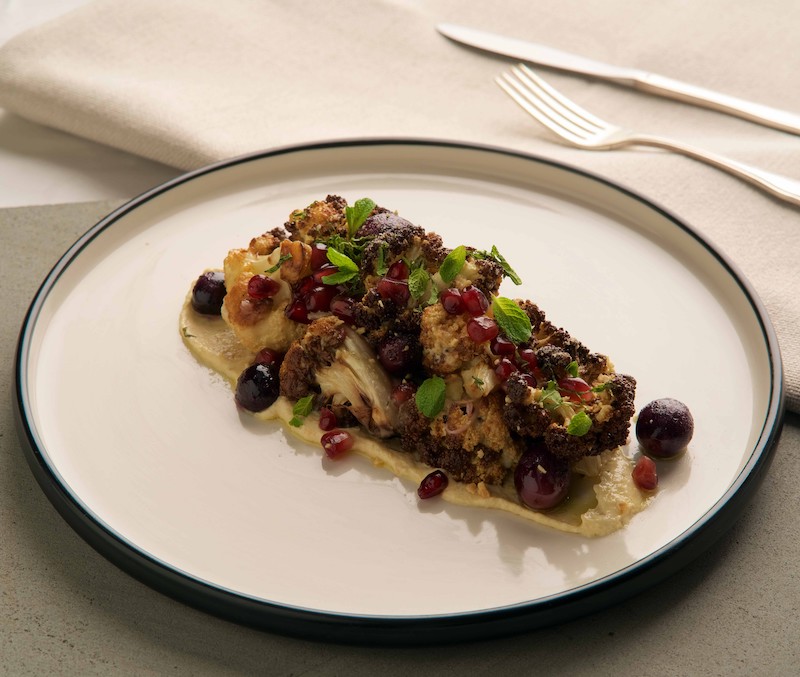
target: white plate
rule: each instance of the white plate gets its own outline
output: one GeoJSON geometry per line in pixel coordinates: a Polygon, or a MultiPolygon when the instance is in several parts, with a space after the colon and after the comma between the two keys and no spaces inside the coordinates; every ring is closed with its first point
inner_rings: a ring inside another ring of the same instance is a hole
{"type": "Polygon", "coordinates": [[[502,150],[433,142],[365,140],[282,149],[212,166],[159,187],[105,218],[67,252],[34,299],[19,345],[17,402],[34,472],[51,499],[74,528],[109,558],[155,587],[202,608],[245,622],[309,636],[362,641],[431,641],[486,636],[563,620],[631,594],[667,575],[703,549],[734,520],[762,477],[782,411],[782,376],[775,335],[761,305],[739,273],[695,232],[643,198],[573,168],[502,150]],[[280,426],[258,423],[237,412],[228,386],[194,361],[180,341],[177,317],[187,288],[205,267],[220,266],[227,249],[246,245],[252,236],[283,224],[290,212],[330,193],[354,200],[367,196],[443,237],[448,245],[498,246],[524,279],[520,289],[505,281],[504,294],[534,299],[556,323],[638,379],[637,409],[656,397],[678,397],[693,410],[697,431],[686,456],[660,465],[661,487],[652,507],[611,537],[591,539],[550,531],[503,514],[455,507],[434,500],[419,506],[414,488],[356,458],[324,463],[319,450],[287,439],[280,426]]]}

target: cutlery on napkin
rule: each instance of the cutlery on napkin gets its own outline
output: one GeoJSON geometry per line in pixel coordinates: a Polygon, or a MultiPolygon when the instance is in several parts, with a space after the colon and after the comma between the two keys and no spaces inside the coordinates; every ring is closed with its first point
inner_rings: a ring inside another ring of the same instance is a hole
{"type": "Polygon", "coordinates": [[[447,23],[436,26],[439,33],[454,41],[478,49],[560,70],[576,73],[630,87],[645,92],[670,98],[730,114],[760,124],[791,133],[800,134],[800,116],[788,112],[721,93],[643,70],[616,66],[535,43],[507,37],[472,28],[447,23]]]}

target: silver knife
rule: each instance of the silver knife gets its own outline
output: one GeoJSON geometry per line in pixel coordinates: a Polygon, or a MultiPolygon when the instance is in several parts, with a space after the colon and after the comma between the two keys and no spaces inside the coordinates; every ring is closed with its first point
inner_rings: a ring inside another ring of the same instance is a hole
{"type": "Polygon", "coordinates": [[[741,99],[642,70],[615,66],[531,42],[506,37],[475,29],[446,23],[437,25],[437,30],[447,38],[474,48],[556,69],[577,73],[608,81],[649,93],[667,97],[723,112],[777,129],[800,135],[800,116],[789,112],[741,99]]]}

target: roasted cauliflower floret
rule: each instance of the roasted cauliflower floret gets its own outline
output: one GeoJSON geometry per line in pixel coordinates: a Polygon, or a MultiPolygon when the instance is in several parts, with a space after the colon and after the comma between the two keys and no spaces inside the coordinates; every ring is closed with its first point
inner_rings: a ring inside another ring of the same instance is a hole
{"type": "Polygon", "coordinates": [[[280,370],[281,394],[293,401],[314,393],[319,407],[325,405],[346,409],[371,433],[378,437],[394,436],[397,426],[397,410],[391,398],[392,384],[387,374],[377,361],[371,348],[359,334],[336,317],[331,316],[312,321],[302,338],[294,343],[286,354],[280,370]]]}
{"type": "Polygon", "coordinates": [[[523,450],[521,441],[511,434],[503,419],[503,395],[499,391],[475,401],[451,401],[446,404],[444,410],[432,420],[422,414],[412,399],[403,404],[400,411],[401,431],[401,444],[406,451],[416,454],[424,463],[444,470],[457,481],[472,483],[501,484],[509,470],[515,466],[523,450]]]}
{"type": "Polygon", "coordinates": [[[299,241],[307,244],[326,239],[334,235],[347,236],[347,224],[345,214],[346,201],[339,196],[329,195],[323,200],[314,202],[304,209],[293,211],[284,227],[289,231],[292,240],[299,241]]]}
{"type": "Polygon", "coordinates": [[[253,239],[247,249],[230,250],[225,260],[224,266],[226,293],[221,312],[222,317],[245,346],[255,352],[267,347],[283,353],[295,339],[302,335],[305,327],[292,321],[285,317],[284,311],[291,298],[291,288],[284,276],[284,269],[289,273],[293,262],[285,259],[280,266],[282,250],[285,244],[293,245],[287,240],[279,240],[282,233],[279,229],[253,239]],[[256,299],[250,296],[248,286],[255,275],[269,276],[281,286],[273,297],[256,299]]]}
{"type": "Polygon", "coordinates": [[[483,348],[469,337],[466,329],[469,316],[465,314],[457,315],[448,314],[442,305],[438,303],[425,308],[422,313],[420,329],[420,342],[422,347],[423,365],[429,372],[440,375],[445,375],[461,371],[477,357],[485,352],[483,348]]]}
{"type": "Polygon", "coordinates": [[[443,246],[441,237],[434,233],[428,233],[422,228],[393,213],[378,208],[364,223],[356,234],[358,238],[370,238],[364,248],[361,261],[361,275],[365,288],[374,287],[389,267],[394,263],[402,259],[410,266],[423,268],[429,273],[435,273],[447,253],[443,246]]]}
{"type": "Polygon", "coordinates": [[[504,419],[509,428],[523,437],[542,438],[552,454],[571,462],[586,456],[595,455],[623,444],[627,441],[630,421],[634,413],[635,381],[632,377],[621,374],[602,374],[594,384],[594,389],[575,401],[569,398],[569,393],[560,388],[553,382],[542,388],[534,388],[518,374],[510,377],[506,383],[506,399],[503,411],[504,419]],[[572,420],[580,414],[588,417],[588,426],[571,426],[572,420]]]}

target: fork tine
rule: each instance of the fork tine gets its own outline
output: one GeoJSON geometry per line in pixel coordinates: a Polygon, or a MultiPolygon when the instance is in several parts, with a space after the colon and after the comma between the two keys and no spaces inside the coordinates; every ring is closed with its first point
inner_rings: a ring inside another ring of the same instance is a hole
{"type": "Polygon", "coordinates": [[[609,124],[580,106],[547,83],[525,64],[519,64],[516,68],[517,76],[524,80],[527,84],[543,93],[545,98],[563,114],[567,116],[574,122],[592,132],[598,131],[594,128],[607,129],[609,124]],[[590,124],[588,128],[585,123],[590,124]]]}
{"type": "Polygon", "coordinates": [[[538,121],[557,135],[565,138],[575,143],[580,143],[584,138],[554,119],[550,117],[537,106],[537,100],[527,91],[525,87],[507,73],[503,73],[501,77],[496,77],[495,81],[517,104],[538,121]]]}
{"type": "Polygon", "coordinates": [[[560,115],[578,128],[578,133],[593,135],[608,127],[608,123],[601,120],[576,104],[551,86],[538,76],[528,67],[521,64],[517,67],[511,67],[514,74],[529,88],[532,95],[541,101],[543,106],[551,108],[554,116],[560,115]]]}

